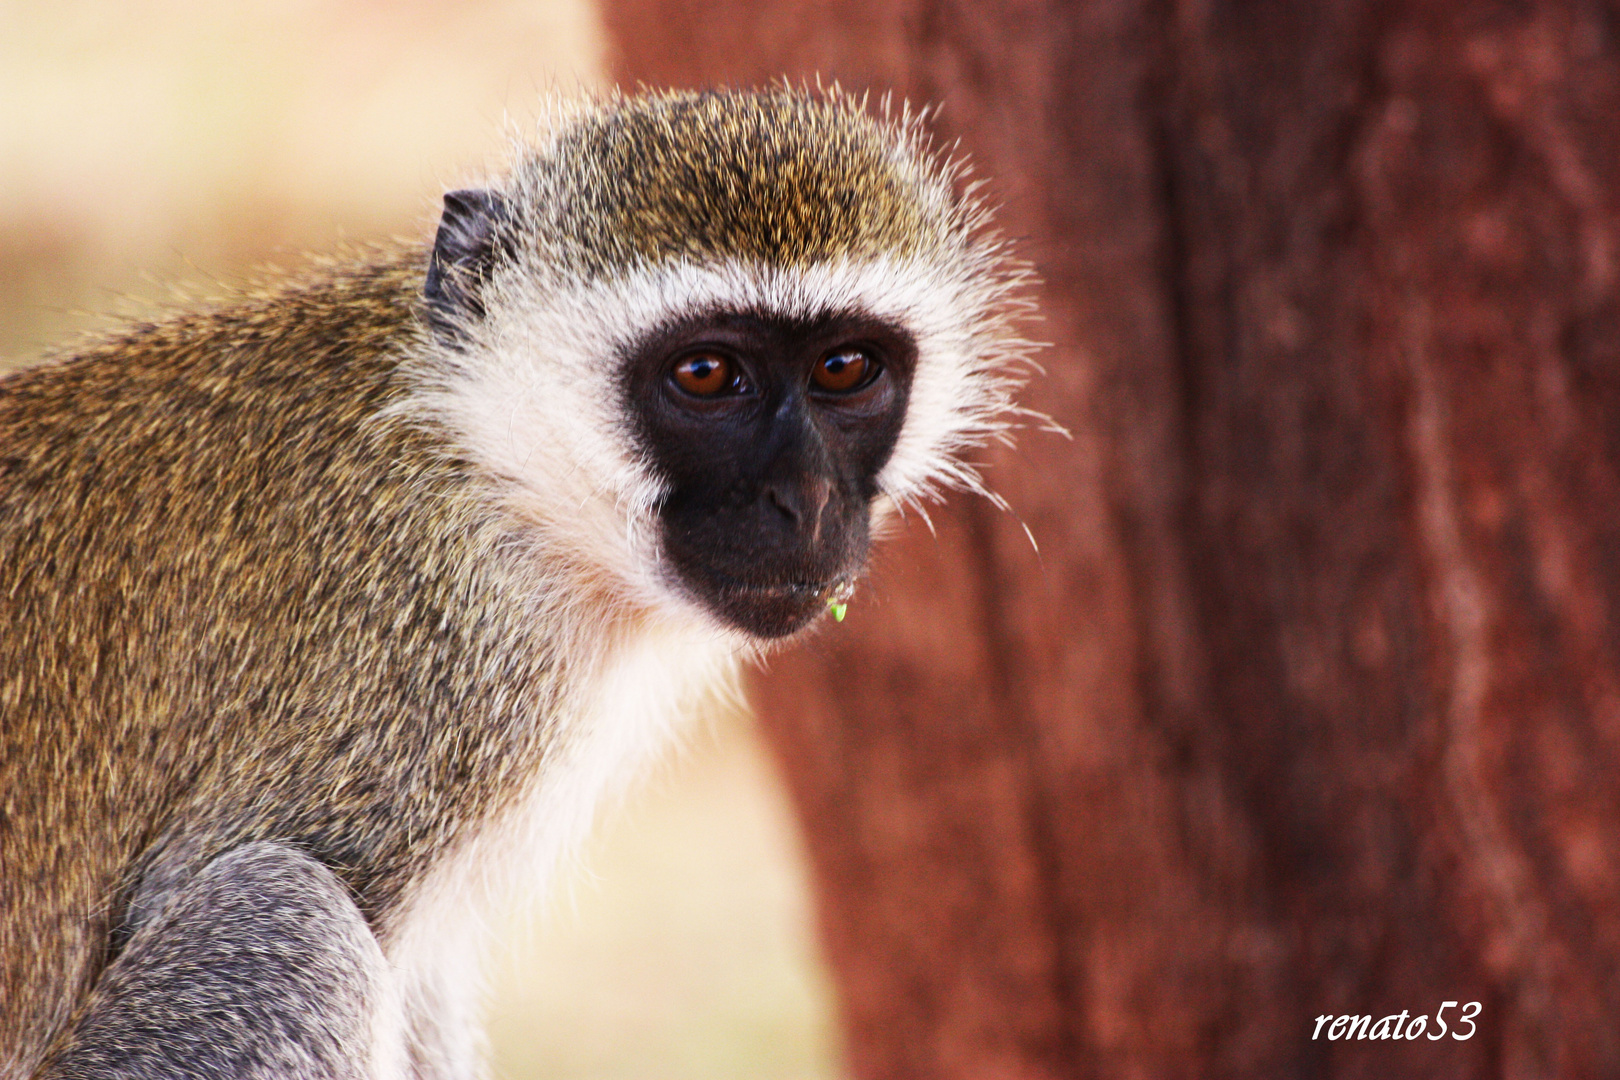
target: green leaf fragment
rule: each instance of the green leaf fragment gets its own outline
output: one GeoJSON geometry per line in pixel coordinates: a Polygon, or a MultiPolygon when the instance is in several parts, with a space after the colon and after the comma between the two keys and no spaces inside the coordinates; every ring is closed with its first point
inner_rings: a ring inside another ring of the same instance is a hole
{"type": "Polygon", "coordinates": [[[833,599],[828,599],[828,606],[835,620],[841,622],[844,620],[847,609],[847,603],[837,601],[833,599]]]}

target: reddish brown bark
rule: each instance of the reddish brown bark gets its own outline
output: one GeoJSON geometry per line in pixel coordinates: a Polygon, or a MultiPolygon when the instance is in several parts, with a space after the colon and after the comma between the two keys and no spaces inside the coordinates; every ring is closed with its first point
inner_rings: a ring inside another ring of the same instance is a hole
{"type": "Polygon", "coordinates": [[[1620,24],[1596,3],[1210,3],[609,0],[623,77],[682,86],[814,75],[944,103],[943,133],[961,138],[1006,204],[1002,219],[1043,273],[1049,374],[1026,397],[1074,432],[1073,442],[1030,432],[1015,452],[993,454],[993,480],[1042,544],[1034,554],[1017,520],[964,498],[890,545],[850,620],[774,666],[756,696],[800,807],[817,875],[825,941],[840,982],[854,1068],[861,1077],[1388,1076],[1610,1076],[1620,1074],[1620,170],[1620,24]],[[1310,1038],[1318,1014],[1431,1014],[1446,999],[1484,1004],[1472,1040],[1334,1041],[1310,1038]]]}

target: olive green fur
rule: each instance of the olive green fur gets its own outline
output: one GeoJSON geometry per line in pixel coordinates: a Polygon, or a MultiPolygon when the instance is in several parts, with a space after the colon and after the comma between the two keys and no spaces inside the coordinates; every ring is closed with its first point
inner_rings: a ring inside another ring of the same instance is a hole
{"type": "Polygon", "coordinates": [[[0,384],[0,642],[23,663],[0,662],[0,1065],[30,1063],[96,977],[139,880],[147,893],[249,840],[285,840],[336,868],[370,918],[387,911],[413,874],[532,775],[546,736],[521,722],[513,687],[546,687],[549,662],[491,574],[492,514],[472,493],[485,486],[421,428],[385,418],[403,391],[397,366],[404,351],[421,348],[420,258],[412,256],[319,277],[212,311],[132,330],[71,361],[18,374],[0,384]],[[508,666],[503,680],[479,678],[492,655],[508,666]]]}
{"type": "Polygon", "coordinates": [[[544,261],[588,280],[681,260],[702,264],[722,262],[797,267],[819,262],[946,255],[947,249],[964,249],[984,215],[979,205],[954,193],[957,167],[930,152],[915,117],[891,120],[870,116],[860,100],[836,93],[817,96],[783,88],[762,93],[727,91],[654,93],[606,100],[566,124],[550,143],[521,155],[506,193],[520,204],[517,220],[533,230],[544,261]]]}

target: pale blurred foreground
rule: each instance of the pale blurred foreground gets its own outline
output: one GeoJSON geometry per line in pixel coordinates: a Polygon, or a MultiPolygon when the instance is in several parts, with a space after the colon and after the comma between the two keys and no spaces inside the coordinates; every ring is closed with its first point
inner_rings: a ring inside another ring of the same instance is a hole
{"type": "MultiPolygon", "coordinates": [[[[296,264],[300,252],[329,250],[344,240],[429,236],[443,187],[475,182],[504,152],[507,129],[528,124],[541,94],[599,84],[603,48],[592,10],[582,2],[379,3],[294,0],[234,4],[9,0],[0,6],[0,369],[35,360],[47,346],[149,310],[174,284],[205,293],[263,263],[296,264]]],[[[839,1076],[830,991],[813,946],[801,856],[782,790],[746,720],[721,717],[615,812],[552,901],[518,917],[491,973],[494,1065],[502,1078],[807,1079],[839,1076]]]]}
{"type": "Polygon", "coordinates": [[[776,778],[745,717],[730,717],[693,736],[690,747],[617,811],[610,811],[582,865],[591,879],[564,884],[531,940],[526,926],[512,935],[512,949],[499,966],[491,1028],[499,1074],[508,1077],[629,1078],[830,1078],[838,1075],[827,985],[815,954],[794,826],[776,778]]]}

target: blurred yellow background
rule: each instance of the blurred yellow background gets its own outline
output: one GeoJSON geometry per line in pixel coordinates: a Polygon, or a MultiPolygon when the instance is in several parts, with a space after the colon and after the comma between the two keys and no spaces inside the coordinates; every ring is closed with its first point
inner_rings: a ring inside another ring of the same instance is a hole
{"type": "MultiPolygon", "coordinates": [[[[171,301],[173,290],[206,293],[267,263],[285,265],[348,240],[431,236],[443,189],[475,182],[502,159],[510,135],[532,124],[541,94],[601,86],[604,47],[592,8],[579,0],[436,2],[417,0],[285,0],[222,4],[191,0],[5,0],[0,3],[0,369],[36,361],[47,349],[171,301]]],[[[801,855],[783,792],[746,718],[722,716],[691,735],[685,750],[614,810],[553,898],[513,917],[492,968],[490,1029],[496,1075],[509,1078],[828,1078],[840,1075],[829,985],[814,948],[801,855]]]]}

